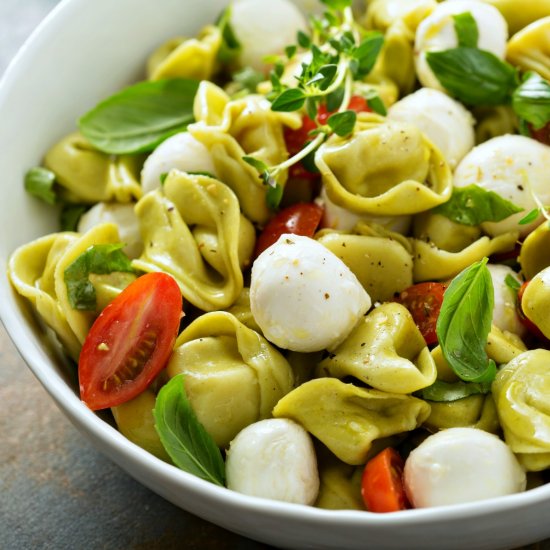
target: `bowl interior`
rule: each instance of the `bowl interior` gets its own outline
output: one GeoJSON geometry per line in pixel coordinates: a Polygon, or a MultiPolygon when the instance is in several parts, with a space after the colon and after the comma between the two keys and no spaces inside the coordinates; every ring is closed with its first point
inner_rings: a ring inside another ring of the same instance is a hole
{"type": "MultiPolygon", "coordinates": [[[[45,342],[41,328],[32,316],[26,303],[16,297],[5,276],[0,281],[0,313],[6,328],[31,369],[67,416],[106,454],[144,484],[183,508],[241,534],[279,546],[323,548],[399,548],[408,547],[441,548],[444,539],[446,548],[463,548],[469,544],[477,548],[505,548],[550,536],[550,524],[544,520],[550,513],[550,485],[502,499],[433,510],[416,510],[385,516],[346,511],[332,512],[248,497],[215,487],[162,462],[132,444],[80,402],[73,374],[55,350],[45,342]]],[[[109,0],[63,0],[27,42],[7,71],[0,86],[0,165],[3,169],[0,184],[0,202],[5,205],[2,215],[2,237],[0,241],[0,264],[5,274],[9,256],[18,246],[57,229],[57,218],[51,208],[38,202],[23,191],[23,177],[28,168],[39,164],[45,151],[62,136],[74,130],[77,118],[114,91],[142,77],[146,58],[154,48],[168,38],[179,35],[193,35],[202,25],[213,21],[227,2],[223,0],[118,0],[115,5],[109,0]]],[[[301,4],[311,9],[315,0],[303,0],[301,4]]]]}

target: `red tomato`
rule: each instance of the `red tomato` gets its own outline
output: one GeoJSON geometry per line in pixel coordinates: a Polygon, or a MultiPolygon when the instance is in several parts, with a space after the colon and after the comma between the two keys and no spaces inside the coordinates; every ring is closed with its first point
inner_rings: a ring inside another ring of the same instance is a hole
{"type": "MultiPolygon", "coordinates": [[[[358,113],[360,112],[371,111],[367,103],[366,99],[361,96],[352,96],[350,99],[347,110],[352,110],[358,113]]],[[[335,112],[328,112],[325,105],[323,104],[319,106],[317,118],[320,124],[326,124],[328,119],[335,112]]]]}
{"type": "Polygon", "coordinates": [[[429,345],[437,343],[436,326],[437,321],[443,300],[443,296],[446,288],[445,284],[434,282],[426,282],[416,284],[402,291],[396,300],[408,309],[426,342],[429,345]]]}
{"type": "Polygon", "coordinates": [[[182,296],[174,277],[158,272],[141,276],[119,294],[101,313],[92,326],[81,351],[78,368],[81,398],[92,411],[116,406],[133,398],[145,390],[167,363],[173,348],[182,314],[182,296]]]}
{"type": "Polygon", "coordinates": [[[529,125],[529,128],[532,138],[546,145],[550,145],[550,122],[549,122],[539,130],[534,129],[532,125],[529,125]]]}
{"type": "Polygon", "coordinates": [[[255,251],[255,257],[262,253],[263,251],[277,241],[282,234],[288,233],[305,236],[313,236],[321,220],[323,213],[323,209],[315,203],[297,203],[282,210],[269,221],[258,238],[255,251]]]}
{"type": "Polygon", "coordinates": [[[406,496],[402,479],[403,475],[404,461],[395,449],[388,447],[369,461],[363,470],[361,492],[364,503],[368,511],[382,513],[404,510],[409,507],[406,496]]]}
{"type": "Polygon", "coordinates": [[[527,318],[523,310],[522,305],[522,301],[523,295],[530,281],[525,281],[521,286],[518,292],[517,302],[516,307],[517,313],[521,323],[525,326],[530,333],[538,339],[544,341],[548,341],[544,335],[538,327],[531,320],[527,318]]]}

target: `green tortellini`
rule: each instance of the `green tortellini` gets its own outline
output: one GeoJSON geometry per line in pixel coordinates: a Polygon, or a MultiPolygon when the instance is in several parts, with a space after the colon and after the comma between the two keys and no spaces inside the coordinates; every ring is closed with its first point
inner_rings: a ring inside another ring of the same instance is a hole
{"type": "Polygon", "coordinates": [[[480,0],[496,7],[502,14],[507,22],[510,35],[512,35],[524,27],[537,20],[550,15],[550,0],[480,0]]]}
{"type": "Polygon", "coordinates": [[[137,204],[136,211],[144,244],[144,251],[140,258],[133,261],[134,267],[146,272],[163,271],[173,276],[178,283],[185,299],[204,311],[227,308],[233,304],[243,289],[243,278],[241,267],[247,264],[254,248],[255,234],[253,226],[240,212],[239,201],[230,188],[216,179],[200,175],[192,175],[174,170],[169,173],[162,188],[147,194],[137,204]]]}
{"type": "Polygon", "coordinates": [[[222,41],[221,30],[216,26],[210,25],[203,28],[196,38],[187,39],[181,38],[174,38],[159,47],[149,58],[147,70],[150,80],[156,80],[170,78],[190,78],[200,80],[211,79],[217,68],[217,57],[222,41]]]}
{"type": "Polygon", "coordinates": [[[522,244],[518,259],[521,269],[522,274],[525,280],[529,280],[536,276],[541,271],[550,265],[550,227],[547,223],[543,223],[527,236],[522,244]]]}
{"type": "Polygon", "coordinates": [[[95,149],[80,133],[76,132],[65,137],[47,152],[44,159],[44,166],[56,174],[56,180],[62,188],[62,197],[69,202],[92,204],[91,203],[115,201],[123,203],[138,199],[142,196],[142,190],[140,182],[140,174],[143,163],[143,157],[139,155],[128,155],[114,156],[103,153],[95,149]]]}
{"type": "Polygon", "coordinates": [[[480,429],[492,433],[497,433],[500,427],[495,404],[491,394],[483,395],[478,394],[469,396],[455,401],[447,402],[434,402],[430,401],[431,411],[430,415],[423,425],[430,430],[434,431],[456,427],[468,427],[480,429]]]}
{"type": "Polygon", "coordinates": [[[305,383],[292,391],[279,401],[273,411],[273,416],[294,419],[326,446],[342,461],[351,465],[364,464],[374,440],[413,430],[422,424],[429,417],[430,407],[428,403],[412,396],[382,392],[378,390],[361,388],[334,378],[320,378],[305,383]]]}
{"type": "Polygon", "coordinates": [[[521,302],[522,309],[526,317],[535,324],[546,337],[550,339],[550,267],[547,267],[537,274],[532,279],[525,289],[521,302]]]}
{"type": "Polygon", "coordinates": [[[30,300],[41,319],[53,330],[59,340],[73,359],[77,360],[82,345],[94,320],[104,306],[135,278],[131,273],[122,275],[115,273],[95,278],[91,276],[90,280],[94,286],[98,300],[95,311],[74,310],[70,303],[64,275],[66,268],[91,246],[119,242],[119,237],[116,225],[107,222],[91,229],[82,236],[77,233],[65,232],[48,235],[25,245],[16,250],[9,260],[8,272],[11,282],[20,294],[30,300]]]}
{"type": "Polygon", "coordinates": [[[506,442],[527,469],[538,470],[550,467],[550,350],[537,349],[525,352],[514,359],[498,372],[492,388],[500,421],[506,442]]]}
{"type": "Polygon", "coordinates": [[[401,304],[389,302],[381,305],[369,313],[354,329],[344,342],[318,365],[318,375],[340,378],[352,376],[376,389],[388,392],[403,394],[412,393],[430,385],[436,380],[437,372],[435,363],[426,344],[409,311],[401,304]]]}
{"type": "Polygon", "coordinates": [[[413,256],[414,264],[413,275],[415,282],[450,279],[475,262],[494,254],[512,250],[519,236],[517,232],[508,232],[493,238],[484,235],[462,250],[455,252],[451,252],[438,248],[434,243],[422,241],[418,239],[412,239],[414,252],[413,256]]]}
{"type": "Polygon", "coordinates": [[[384,301],[391,300],[395,294],[403,290],[412,284],[413,261],[411,255],[400,242],[386,238],[364,235],[355,235],[336,232],[324,232],[317,240],[331,251],[345,263],[356,276],[373,301],[384,301]]]}
{"type": "Polygon", "coordinates": [[[532,23],[514,35],[508,42],[506,55],[508,61],[519,68],[524,71],[535,71],[546,80],[550,80],[550,10],[546,17],[532,23]]]}
{"type": "Polygon", "coordinates": [[[261,334],[263,333],[252,314],[250,304],[250,287],[244,287],[235,301],[226,311],[234,316],[242,323],[249,328],[261,334]]]}
{"type": "Polygon", "coordinates": [[[220,447],[226,447],[238,432],[253,422],[270,417],[272,409],[279,400],[292,389],[294,380],[291,368],[281,353],[264,338],[238,321],[234,316],[225,312],[211,312],[203,315],[190,324],[178,337],[167,370],[170,377],[183,373],[187,395],[199,420],[220,447]]]}
{"type": "Polygon", "coordinates": [[[316,152],[315,161],[321,173],[327,196],[335,204],[360,215],[389,216],[412,214],[430,209],[448,200],[452,190],[452,173],[447,163],[438,149],[414,126],[390,121],[373,114],[360,114],[353,134],[348,137],[331,136],[316,152]]]}
{"type": "MultiPolygon", "coordinates": [[[[220,88],[209,82],[202,82],[195,97],[194,106],[194,115],[197,122],[189,126],[188,131],[209,149],[218,177],[233,190],[238,198],[244,214],[253,222],[265,223],[270,216],[270,212],[266,204],[266,187],[262,182],[256,169],[243,160],[243,156],[250,156],[262,161],[269,166],[275,166],[285,161],[288,156],[283,135],[283,127],[300,128],[302,118],[296,113],[280,113],[271,111],[270,102],[262,95],[251,95],[244,98],[233,100],[220,88]]],[[[278,181],[281,186],[285,185],[287,173],[283,170],[278,181]]]]}

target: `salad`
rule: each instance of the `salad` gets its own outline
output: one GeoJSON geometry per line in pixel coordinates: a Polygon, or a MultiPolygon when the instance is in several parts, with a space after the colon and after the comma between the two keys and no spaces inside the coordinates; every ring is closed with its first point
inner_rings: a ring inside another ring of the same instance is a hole
{"type": "Polygon", "coordinates": [[[108,410],[121,433],[160,459],[210,482],[245,494],[330,509],[354,509],[380,513],[476,501],[519,492],[550,481],[550,322],[547,315],[550,298],[550,2],[538,0],[372,0],[356,11],[351,0],[321,0],[319,11],[306,17],[290,0],[237,0],[194,37],[173,37],[153,51],[146,64],[146,78],[102,101],[79,119],[76,130],[46,151],[42,165],[29,169],[24,184],[28,192],[60,210],[60,230],[18,248],[9,259],[8,274],[15,289],[31,303],[44,328],[75,365],[82,401],[93,411],[108,410]]]}

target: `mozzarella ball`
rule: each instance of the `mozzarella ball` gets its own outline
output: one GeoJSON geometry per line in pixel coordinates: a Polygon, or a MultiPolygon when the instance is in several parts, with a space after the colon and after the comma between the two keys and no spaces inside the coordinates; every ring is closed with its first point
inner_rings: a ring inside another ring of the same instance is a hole
{"type": "Polygon", "coordinates": [[[475,141],[474,126],[475,120],[469,111],[461,104],[439,90],[426,88],[421,89],[405,97],[393,105],[389,110],[388,115],[389,119],[412,124],[421,130],[441,151],[452,169],[454,169],[460,160],[474,147],[475,141]]]}
{"type": "Polygon", "coordinates": [[[118,203],[108,203],[100,202],[95,205],[80,217],[77,230],[83,233],[100,224],[109,222],[117,225],[120,239],[121,242],[125,243],[124,252],[131,258],[137,258],[141,253],[143,249],[143,244],[140,233],[138,219],[134,211],[134,203],[128,203],[124,204],[118,203]]]}
{"type": "Polygon", "coordinates": [[[526,474],[509,447],[495,435],[473,428],[450,428],[430,436],[412,451],[405,463],[404,474],[405,490],[410,501],[415,508],[422,508],[472,502],[524,491],[526,486],[526,474]]]}
{"type": "Polygon", "coordinates": [[[241,46],[239,58],[239,66],[244,67],[249,66],[258,71],[266,72],[269,67],[264,60],[265,56],[278,55],[284,53],[285,47],[296,42],[297,31],[307,31],[307,23],[305,17],[291,1],[285,0],[237,0],[231,6],[231,25],[234,33],[241,46]]]}
{"type": "Polygon", "coordinates": [[[516,293],[506,284],[505,280],[508,275],[520,284],[523,282],[514,270],[505,265],[487,264],[492,280],[494,291],[494,306],[492,323],[498,328],[503,331],[507,331],[522,336],[526,333],[526,329],[518,317],[516,306],[516,293]]]}
{"type": "Polygon", "coordinates": [[[426,53],[432,51],[440,51],[454,48],[458,46],[458,39],[455,32],[453,15],[469,12],[475,20],[477,24],[479,35],[477,47],[492,53],[502,60],[505,56],[508,34],[508,29],[506,21],[496,7],[474,0],[454,0],[440,3],[429,16],[422,21],[417,29],[415,39],[415,59],[417,75],[423,86],[443,90],[439,81],[430,68],[426,59],[426,53]]]}
{"type": "Polygon", "coordinates": [[[291,420],[282,418],[263,420],[250,425],[240,432],[231,443],[227,453],[226,466],[227,488],[249,495],[300,504],[310,505],[315,502],[319,489],[319,478],[316,457],[312,441],[309,435],[303,427],[291,420]]]}
{"type": "Polygon", "coordinates": [[[321,225],[323,228],[327,228],[344,231],[351,231],[359,221],[363,221],[375,223],[391,231],[394,231],[406,235],[411,225],[412,216],[390,216],[382,217],[365,215],[361,216],[335,204],[331,201],[326,192],[325,187],[322,187],[320,195],[316,201],[319,205],[323,207],[323,215],[321,225]]]}
{"type": "Polygon", "coordinates": [[[359,320],[371,307],[371,299],[350,269],[333,253],[312,238],[283,233],[279,240],[264,251],[255,261],[252,268],[250,292],[251,311],[264,336],[279,347],[302,352],[310,352],[333,348],[344,340],[359,320]]]}
{"type": "Polygon", "coordinates": [[[168,173],[173,169],[189,172],[206,172],[217,175],[212,158],[208,149],[188,132],[182,132],[169,137],[158,146],[145,161],[141,174],[141,181],[143,192],[147,193],[156,189],[161,186],[161,176],[168,173]]]}
{"type": "Polygon", "coordinates": [[[524,136],[516,135],[506,135],[493,138],[479,145],[466,155],[455,170],[454,179],[454,186],[459,187],[475,184],[488,191],[492,191],[525,210],[498,222],[486,222],[481,225],[482,229],[491,236],[497,236],[510,231],[519,230],[521,236],[525,236],[541,223],[542,216],[530,224],[522,225],[517,224],[526,214],[537,207],[533,194],[537,195],[543,205],[550,205],[550,147],[524,136]]]}

